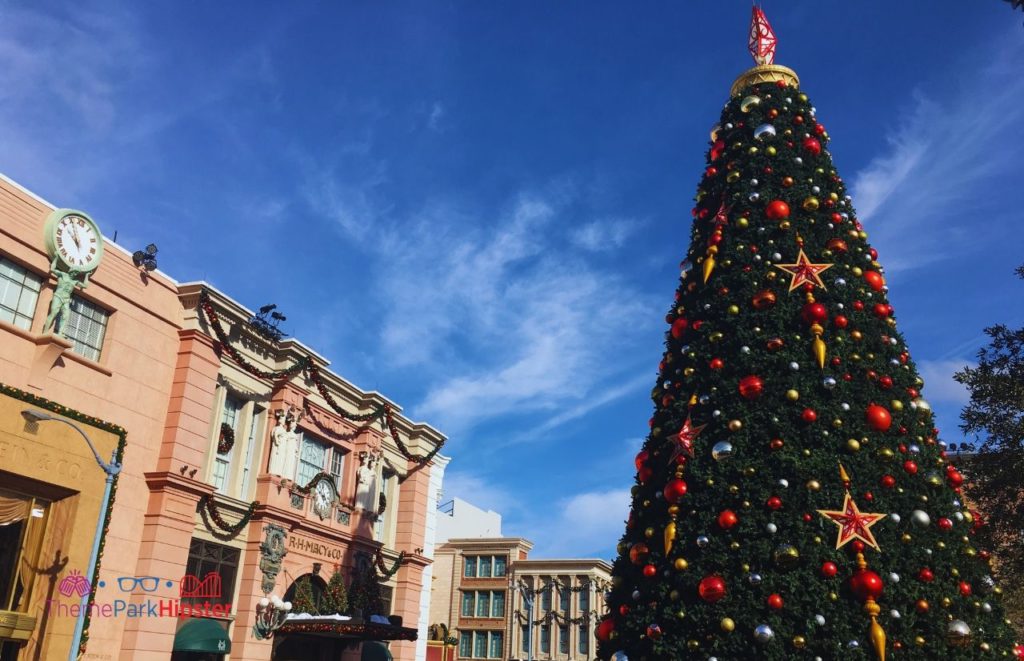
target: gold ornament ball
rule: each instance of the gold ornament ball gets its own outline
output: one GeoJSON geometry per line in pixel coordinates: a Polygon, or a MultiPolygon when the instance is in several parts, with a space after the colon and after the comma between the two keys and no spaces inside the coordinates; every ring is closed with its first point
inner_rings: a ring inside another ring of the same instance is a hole
{"type": "Polygon", "coordinates": [[[711,487],[713,487],[715,483],[713,478],[707,478],[705,482],[706,486],[711,487]]]}
{"type": "Polygon", "coordinates": [[[851,331],[850,336],[854,341],[860,341],[863,337],[862,333],[858,330],[855,330],[851,331]]]}
{"type": "Polygon", "coordinates": [[[786,570],[796,567],[800,559],[800,555],[798,549],[791,544],[780,544],[773,552],[773,561],[778,568],[786,570]]]}
{"type": "Polygon", "coordinates": [[[789,389],[786,393],[786,398],[790,401],[795,401],[799,400],[799,392],[794,389],[789,389]]]}
{"type": "Polygon", "coordinates": [[[720,331],[716,331],[709,335],[709,340],[714,343],[719,341],[724,338],[724,334],[720,331]]]}
{"type": "Polygon", "coordinates": [[[987,642],[983,642],[979,645],[979,649],[984,652],[989,652],[991,648],[989,644],[987,642]]]}
{"type": "Polygon", "coordinates": [[[749,225],[749,220],[745,217],[739,217],[736,221],[737,226],[741,228],[747,228],[749,225]]]}
{"type": "Polygon", "coordinates": [[[735,628],[735,624],[734,620],[728,617],[726,617],[721,619],[720,623],[720,627],[722,631],[728,633],[732,632],[735,628]]]}
{"type": "Polygon", "coordinates": [[[838,601],[839,595],[835,592],[832,592],[828,593],[827,597],[830,601],[834,602],[838,601]]]}
{"type": "Polygon", "coordinates": [[[699,641],[691,639],[687,641],[687,646],[689,650],[694,651],[698,650],[700,646],[699,641]]]}
{"type": "Polygon", "coordinates": [[[668,509],[669,514],[674,516],[678,514],[679,510],[679,509],[678,505],[670,505],[668,509]]]}
{"type": "Polygon", "coordinates": [[[908,533],[904,533],[901,537],[901,542],[905,543],[910,543],[912,540],[912,536],[908,533]]]}
{"type": "Polygon", "coordinates": [[[941,603],[944,608],[948,608],[950,607],[952,603],[952,599],[947,596],[941,599],[941,603]]]}
{"type": "Polygon", "coordinates": [[[915,645],[918,647],[924,647],[926,643],[926,640],[921,636],[916,636],[914,640],[915,645]]]}
{"type": "Polygon", "coordinates": [[[892,400],[890,403],[890,407],[895,411],[903,411],[903,405],[902,401],[898,400],[892,400]]]}
{"type": "Polygon", "coordinates": [[[743,99],[740,104],[740,110],[744,113],[749,113],[753,109],[761,104],[761,98],[755,95],[750,95],[743,99]]]}
{"type": "Polygon", "coordinates": [[[619,542],[616,548],[618,555],[624,555],[627,551],[629,547],[625,542],[619,542]]]}
{"type": "Polygon", "coordinates": [[[887,460],[891,460],[894,456],[894,451],[890,448],[884,447],[877,450],[877,455],[882,459],[887,460]]]}
{"type": "Polygon", "coordinates": [[[747,477],[753,477],[756,473],[756,469],[752,466],[748,466],[743,469],[743,474],[747,477]]]}
{"type": "Polygon", "coordinates": [[[669,598],[674,601],[678,601],[680,599],[681,595],[678,590],[674,590],[669,593],[669,598]]]}
{"type": "Polygon", "coordinates": [[[680,610],[676,612],[676,618],[681,620],[686,618],[686,612],[682,610],[680,610]]]}
{"type": "Polygon", "coordinates": [[[674,566],[677,571],[685,571],[688,567],[688,561],[683,558],[677,558],[674,562],[674,566]]]}
{"type": "Polygon", "coordinates": [[[861,448],[860,442],[856,439],[847,439],[846,446],[847,451],[852,452],[858,452],[861,448]]]}
{"type": "Polygon", "coordinates": [[[747,153],[753,155],[758,153],[759,151],[758,147],[754,146],[750,146],[747,153]]]}
{"type": "Polygon", "coordinates": [[[728,183],[734,183],[739,180],[741,175],[739,171],[734,171],[729,172],[726,178],[728,183]]]}
{"type": "Polygon", "coordinates": [[[853,274],[854,275],[858,277],[862,276],[863,272],[861,268],[856,266],[851,269],[851,270],[853,274]]]}
{"type": "Polygon", "coordinates": [[[811,212],[816,211],[819,207],[820,203],[817,197],[809,196],[803,200],[802,204],[802,208],[806,211],[811,212]]]}
{"type": "Polygon", "coordinates": [[[732,315],[736,315],[739,314],[739,308],[737,305],[733,304],[733,305],[728,306],[727,310],[728,314],[732,315]]]}
{"type": "Polygon", "coordinates": [[[773,146],[768,146],[765,151],[770,156],[775,156],[777,153],[777,149],[773,146]]]}
{"type": "Polygon", "coordinates": [[[683,373],[685,377],[689,377],[693,375],[695,371],[693,367],[688,367],[684,369],[683,373]]]}
{"type": "Polygon", "coordinates": [[[739,486],[734,484],[729,486],[729,493],[733,495],[737,495],[739,492],[739,486]]]}
{"type": "Polygon", "coordinates": [[[741,564],[741,571],[745,573],[749,573],[751,569],[750,565],[746,563],[742,563],[744,564],[741,564]]]}
{"type": "Polygon", "coordinates": [[[806,639],[802,635],[798,635],[793,637],[792,642],[793,646],[798,649],[803,649],[806,644],[806,639]]]}
{"type": "Polygon", "coordinates": [[[740,546],[739,542],[735,541],[734,541],[730,543],[730,550],[734,551],[739,550],[740,546]]]}
{"type": "Polygon", "coordinates": [[[791,225],[790,221],[786,220],[779,223],[779,228],[782,230],[789,230],[791,226],[791,225]]]}
{"type": "Polygon", "coordinates": [[[819,481],[813,479],[806,482],[806,486],[808,490],[816,492],[821,489],[821,485],[819,481]]]}
{"type": "Polygon", "coordinates": [[[655,531],[653,527],[649,527],[645,529],[644,533],[645,537],[650,538],[654,537],[655,531]]]}
{"type": "Polygon", "coordinates": [[[742,429],[743,425],[741,421],[736,419],[734,419],[729,421],[728,426],[729,431],[736,432],[742,429]]]}

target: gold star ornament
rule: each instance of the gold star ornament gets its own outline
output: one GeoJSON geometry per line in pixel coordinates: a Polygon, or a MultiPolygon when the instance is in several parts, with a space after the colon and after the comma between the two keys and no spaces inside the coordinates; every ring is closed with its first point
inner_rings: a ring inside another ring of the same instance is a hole
{"type": "Polygon", "coordinates": [[[827,290],[819,274],[832,267],[834,264],[817,264],[811,263],[809,259],[801,247],[796,263],[790,264],[776,264],[775,267],[785,272],[789,273],[792,277],[789,289],[789,293],[805,284],[810,284],[827,290]]]}
{"type": "Polygon", "coordinates": [[[818,510],[819,514],[837,524],[839,531],[835,549],[839,549],[852,540],[857,539],[877,550],[880,548],[870,529],[874,525],[887,515],[879,513],[867,513],[861,512],[847,490],[841,511],[818,510]]]}

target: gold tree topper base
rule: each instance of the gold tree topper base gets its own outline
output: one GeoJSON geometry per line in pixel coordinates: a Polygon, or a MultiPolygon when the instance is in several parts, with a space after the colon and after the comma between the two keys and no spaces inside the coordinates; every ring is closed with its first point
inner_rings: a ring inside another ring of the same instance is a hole
{"type": "Polygon", "coordinates": [[[773,64],[757,65],[743,73],[734,81],[729,95],[735,96],[746,86],[759,83],[784,81],[787,86],[799,87],[799,79],[796,73],[787,67],[773,64]]]}

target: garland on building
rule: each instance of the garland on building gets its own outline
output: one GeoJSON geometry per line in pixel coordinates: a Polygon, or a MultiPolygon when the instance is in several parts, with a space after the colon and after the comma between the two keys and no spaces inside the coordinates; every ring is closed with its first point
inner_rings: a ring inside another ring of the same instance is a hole
{"type": "MultiPolygon", "coordinates": [[[[0,383],[0,393],[13,398],[112,434],[119,438],[114,459],[117,463],[123,465],[128,433],[124,428],[95,417],[87,415],[76,410],[11,386],[0,383]]],[[[82,634],[78,651],[78,657],[84,655],[89,638],[92,609],[98,585],[100,569],[105,550],[106,542],[119,481],[119,474],[113,477],[107,506],[101,516],[103,521],[93,579],[88,597],[82,634]]]]}
{"type": "Polygon", "coordinates": [[[387,499],[385,493],[380,493],[379,496],[378,508],[375,515],[378,520],[385,514],[387,507],[387,499]]]}
{"type": "Polygon", "coordinates": [[[304,486],[293,486],[292,491],[296,492],[304,496],[308,496],[312,490],[314,485],[324,478],[329,479],[337,491],[337,486],[334,482],[333,476],[325,471],[320,471],[304,486]]]}
{"type": "Polygon", "coordinates": [[[446,441],[442,438],[429,453],[422,455],[413,454],[401,439],[397,431],[390,404],[386,403],[367,413],[357,414],[346,411],[330,392],[322,377],[320,370],[310,356],[303,356],[287,369],[271,371],[263,370],[249,361],[230,344],[230,338],[221,324],[207,289],[202,289],[199,295],[199,309],[205,315],[207,323],[217,338],[218,346],[246,371],[256,377],[276,381],[286,381],[304,372],[307,379],[312,382],[327,404],[342,418],[350,421],[366,423],[360,432],[373,422],[383,418],[387,428],[400,453],[408,460],[422,466],[431,461],[440,451],[446,441]]]}
{"type": "Polygon", "coordinates": [[[226,422],[221,424],[217,448],[217,452],[220,454],[228,454],[231,450],[235,441],[235,430],[226,422]]]}
{"type": "Polygon", "coordinates": [[[384,559],[379,549],[375,553],[374,564],[379,573],[378,577],[378,581],[382,582],[388,580],[396,574],[399,569],[405,562],[407,555],[406,551],[400,551],[398,556],[389,570],[386,566],[384,559]]]}
{"type": "Polygon", "coordinates": [[[332,633],[362,640],[416,640],[417,633],[415,629],[391,625],[366,622],[333,621],[327,622],[305,622],[294,620],[287,620],[278,631],[279,634],[308,633],[332,633]]]}
{"type": "Polygon", "coordinates": [[[224,519],[219,511],[213,498],[208,495],[204,495],[200,500],[200,509],[204,510],[208,513],[210,518],[220,530],[231,535],[235,535],[239,532],[249,523],[253,516],[256,508],[259,506],[259,501],[252,501],[244,514],[240,520],[234,524],[230,524],[224,519]]]}

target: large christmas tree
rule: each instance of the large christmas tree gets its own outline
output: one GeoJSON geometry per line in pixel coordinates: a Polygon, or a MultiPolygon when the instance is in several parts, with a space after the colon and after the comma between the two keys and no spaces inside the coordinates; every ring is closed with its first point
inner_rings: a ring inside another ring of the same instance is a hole
{"type": "Polygon", "coordinates": [[[605,660],[621,649],[632,661],[673,659],[1000,658],[1015,655],[1013,635],[1003,616],[989,568],[990,554],[971,543],[975,520],[960,497],[962,478],[939,438],[920,378],[896,324],[882,270],[826,148],[829,137],[793,71],[772,64],[776,39],[760,10],[755,8],[750,47],[759,65],[740,76],[716,126],[696,200],[690,246],[667,322],[666,346],[656,386],[651,431],[639,456],[630,515],[618,549],[608,615],[598,624],[599,654],[605,660]]]}

